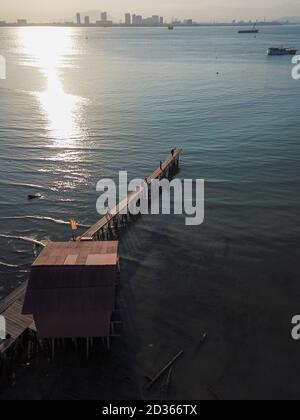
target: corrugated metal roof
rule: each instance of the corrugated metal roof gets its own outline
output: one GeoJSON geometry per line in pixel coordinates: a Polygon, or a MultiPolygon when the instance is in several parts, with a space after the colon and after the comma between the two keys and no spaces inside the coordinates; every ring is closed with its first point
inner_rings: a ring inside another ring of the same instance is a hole
{"type": "Polygon", "coordinates": [[[84,242],[76,241],[62,243],[61,242],[49,243],[44,249],[34,263],[32,267],[45,266],[53,266],[74,265],[86,265],[88,257],[92,255],[94,259],[94,265],[115,265],[117,261],[118,249],[118,241],[108,241],[102,242],[98,241],[84,242]],[[105,255],[110,256],[106,258],[100,257],[105,255]],[[99,259],[96,259],[95,256],[99,256],[99,259]]]}
{"type": "Polygon", "coordinates": [[[77,260],[79,256],[78,254],[74,255],[68,255],[66,259],[65,260],[64,265],[75,265],[77,260]]]}
{"type": "Polygon", "coordinates": [[[104,255],[98,254],[89,254],[86,260],[86,265],[93,266],[99,266],[97,265],[104,266],[114,266],[116,265],[118,261],[117,256],[116,254],[102,254],[104,255]]]}

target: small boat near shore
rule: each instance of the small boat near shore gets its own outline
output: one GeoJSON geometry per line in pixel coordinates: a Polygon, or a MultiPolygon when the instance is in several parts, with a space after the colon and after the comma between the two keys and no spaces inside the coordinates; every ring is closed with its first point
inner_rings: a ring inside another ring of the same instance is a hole
{"type": "Polygon", "coordinates": [[[43,198],[42,194],[38,193],[34,194],[29,194],[28,196],[28,200],[31,200],[29,201],[37,199],[41,199],[43,198]]]}
{"type": "Polygon", "coordinates": [[[276,47],[275,49],[274,47],[268,49],[267,54],[270,56],[278,56],[289,55],[293,55],[293,56],[297,54],[297,49],[291,48],[287,48],[279,47],[281,48],[276,47]]]}

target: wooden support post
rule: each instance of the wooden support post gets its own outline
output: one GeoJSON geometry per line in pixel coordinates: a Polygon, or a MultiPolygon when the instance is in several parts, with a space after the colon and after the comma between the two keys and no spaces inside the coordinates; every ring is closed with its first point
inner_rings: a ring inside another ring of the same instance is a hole
{"type": "Polygon", "coordinates": [[[55,354],[55,339],[51,339],[51,354],[52,360],[54,360],[55,354]]]}
{"type": "Polygon", "coordinates": [[[170,178],[173,178],[174,171],[174,167],[173,163],[170,167],[169,171],[170,173],[170,178]]]}
{"type": "Polygon", "coordinates": [[[168,180],[171,180],[172,178],[172,171],[170,166],[169,165],[168,170],[167,176],[168,180]]]}
{"type": "Polygon", "coordinates": [[[86,340],[86,355],[88,361],[89,359],[89,337],[87,337],[86,340]]]}

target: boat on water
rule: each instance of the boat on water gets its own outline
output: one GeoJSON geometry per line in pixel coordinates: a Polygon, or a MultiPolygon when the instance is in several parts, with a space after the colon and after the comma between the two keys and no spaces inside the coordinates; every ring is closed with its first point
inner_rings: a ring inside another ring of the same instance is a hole
{"type": "Polygon", "coordinates": [[[247,29],[241,30],[238,31],[239,34],[255,34],[259,33],[259,31],[256,27],[256,22],[251,29],[247,29]]]}
{"type": "Polygon", "coordinates": [[[169,25],[168,28],[168,30],[174,30],[174,26],[173,25],[169,25]]]}
{"type": "Polygon", "coordinates": [[[297,54],[297,49],[291,48],[286,48],[282,47],[278,48],[278,47],[276,48],[269,48],[267,52],[268,55],[271,56],[278,56],[289,55],[293,55],[293,56],[297,54]]]}
{"type": "Polygon", "coordinates": [[[38,193],[34,194],[29,194],[28,196],[28,200],[42,199],[43,198],[42,194],[38,193]]]}

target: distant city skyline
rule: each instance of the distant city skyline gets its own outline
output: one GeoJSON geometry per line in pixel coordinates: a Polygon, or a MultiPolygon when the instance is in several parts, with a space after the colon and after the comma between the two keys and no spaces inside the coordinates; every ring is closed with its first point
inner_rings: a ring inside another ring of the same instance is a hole
{"type": "Polygon", "coordinates": [[[263,20],[264,21],[255,20],[257,21],[249,20],[233,20],[229,22],[219,22],[215,21],[202,23],[190,18],[181,20],[177,18],[167,21],[164,17],[159,15],[145,16],[138,14],[125,13],[123,21],[121,18],[118,22],[111,20],[108,14],[105,10],[104,12],[97,12],[94,19],[87,13],[76,12],[75,19],[62,20],[58,20],[54,22],[35,22],[25,19],[18,19],[15,21],[0,20],[0,27],[7,26],[65,26],[69,27],[96,26],[106,27],[125,26],[145,26],[158,27],[169,26],[172,30],[174,26],[188,26],[227,25],[247,25],[251,24],[270,25],[290,23],[288,20],[284,21],[275,20],[271,21],[263,20]]]}
{"type": "Polygon", "coordinates": [[[300,4],[299,0],[266,0],[262,2],[258,0],[254,0],[250,3],[246,0],[186,0],[183,4],[182,0],[90,0],[44,0],[41,8],[39,0],[28,0],[24,2],[20,0],[11,0],[8,2],[2,2],[0,14],[0,20],[15,21],[18,19],[26,19],[31,22],[42,22],[65,21],[76,20],[76,13],[79,12],[84,16],[90,11],[99,10],[99,13],[106,11],[108,12],[108,19],[117,22],[124,19],[125,13],[147,16],[157,15],[164,16],[166,22],[176,18],[181,20],[188,19],[192,19],[199,22],[210,22],[214,21],[227,22],[234,20],[271,20],[278,19],[284,16],[300,16],[300,4]]]}

